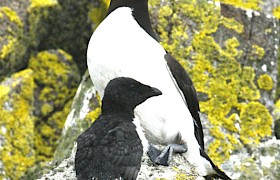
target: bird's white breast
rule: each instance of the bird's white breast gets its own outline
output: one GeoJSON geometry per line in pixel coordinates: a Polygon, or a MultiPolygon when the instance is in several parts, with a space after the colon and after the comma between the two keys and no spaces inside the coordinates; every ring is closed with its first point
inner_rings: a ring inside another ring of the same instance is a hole
{"type": "Polygon", "coordinates": [[[135,109],[135,114],[141,119],[141,123],[150,142],[165,144],[172,142],[178,134],[190,133],[191,135],[190,139],[184,139],[189,142],[196,141],[194,138],[194,127],[191,115],[169,73],[166,63],[164,59],[165,51],[159,43],[148,35],[138,24],[134,19],[130,8],[123,7],[115,10],[102,22],[93,34],[89,43],[87,55],[88,66],[90,75],[96,89],[103,98],[104,89],[108,82],[113,78],[122,76],[133,78],[140,82],[157,88],[162,91],[163,95],[151,98],[146,101],[135,109]]]}

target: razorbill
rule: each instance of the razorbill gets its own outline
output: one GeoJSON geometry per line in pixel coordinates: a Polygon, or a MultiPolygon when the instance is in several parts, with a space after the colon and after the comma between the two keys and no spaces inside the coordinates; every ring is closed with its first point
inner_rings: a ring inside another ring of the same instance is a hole
{"type": "Polygon", "coordinates": [[[134,115],[134,108],[149,98],[155,96],[161,95],[161,92],[157,89],[140,83],[130,78],[119,77],[110,81],[105,89],[105,93],[102,102],[102,112],[98,119],[84,132],[77,138],[77,150],[75,158],[75,167],[77,179],[120,179],[131,180],[136,178],[140,169],[143,152],[147,151],[148,145],[148,141],[146,140],[141,127],[134,115]]]}
{"type": "MultiPolygon", "coordinates": [[[[101,97],[103,97],[105,87],[110,80],[116,77],[124,76],[133,78],[142,83],[147,84],[158,88],[162,91],[163,95],[154,98],[136,107],[135,114],[140,120],[140,122],[150,143],[166,145],[173,144],[178,144],[183,146],[178,151],[184,152],[187,148],[187,151],[183,154],[187,159],[196,169],[201,176],[205,176],[213,174],[219,174],[209,159],[203,155],[204,149],[203,132],[199,116],[199,107],[195,89],[190,79],[185,72],[183,74],[185,79],[180,79],[183,77],[174,77],[174,68],[172,68],[173,61],[167,63],[170,56],[159,43],[155,34],[151,26],[148,10],[148,0],[112,0],[110,4],[106,18],[101,23],[93,33],[88,46],[87,55],[87,60],[89,72],[94,85],[101,97]]],[[[167,157],[161,153],[157,159],[152,155],[152,159],[161,164],[161,157],[167,157]]],[[[167,146],[166,153],[170,153],[171,146],[167,146]]],[[[229,178],[226,175],[225,179],[229,178]]]]}

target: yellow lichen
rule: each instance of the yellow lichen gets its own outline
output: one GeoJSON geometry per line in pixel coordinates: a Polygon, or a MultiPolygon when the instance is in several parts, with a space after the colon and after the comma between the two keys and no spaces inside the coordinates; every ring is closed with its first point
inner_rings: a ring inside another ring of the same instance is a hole
{"type": "Polygon", "coordinates": [[[252,101],[247,104],[242,104],[240,115],[241,124],[240,125],[241,127],[240,138],[244,144],[258,144],[263,137],[270,136],[272,132],[271,128],[272,124],[272,117],[267,108],[263,105],[261,103],[252,101]]]}
{"type": "Polygon", "coordinates": [[[110,0],[102,0],[99,7],[92,7],[88,9],[90,9],[88,13],[88,16],[94,26],[93,29],[95,29],[105,17],[105,13],[103,12],[106,12],[109,6],[110,0]]]}
{"type": "Polygon", "coordinates": [[[33,76],[33,71],[29,69],[26,69],[15,74],[11,77],[3,81],[4,83],[0,86],[5,87],[10,89],[5,95],[1,96],[0,101],[0,114],[1,120],[0,125],[1,129],[5,129],[5,131],[0,131],[0,136],[4,138],[1,146],[0,153],[1,161],[3,164],[4,171],[0,171],[0,179],[20,179],[21,176],[25,174],[25,171],[33,165],[35,161],[35,156],[33,140],[34,138],[34,125],[33,110],[32,105],[34,100],[33,95],[35,87],[33,76]]]}
{"type": "Polygon", "coordinates": [[[274,83],[271,77],[267,74],[263,74],[261,75],[260,75],[257,81],[259,88],[263,89],[264,90],[268,91],[272,90],[272,89],[274,85],[274,83]]]}
{"type": "Polygon", "coordinates": [[[28,7],[28,12],[30,12],[34,9],[38,8],[49,7],[54,6],[58,4],[57,0],[30,0],[31,2],[31,4],[29,8],[28,7]]]}
{"type": "MultiPolygon", "coordinates": [[[[206,113],[211,126],[210,131],[211,135],[215,137],[215,140],[211,142],[208,149],[210,157],[218,164],[222,163],[229,157],[231,152],[240,147],[243,142],[240,137],[256,139],[260,135],[250,133],[246,136],[246,123],[240,121],[246,117],[244,111],[244,107],[241,103],[245,101],[249,103],[259,100],[261,95],[256,83],[257,80],[254,68],[247,66],[242,66],[240,62],[245,54],[242,50],[244,45],[239,40],[240,36],[244,33],[244,26],[233,17],[231,18],[221,16],[220,12],[220,7],[203,1],[192,0],[187,3],[179,1],[171,6],[169,2],[164,2],[162,6],[158,9],[158,24],[156,28],[160,38],[161,43],[168,52],[173,53],[175,57],[180,63],[189,73],[194,83],[196,89],[199,93],[203,93],[205,97],[200,102],[200,106],[201,112],[206,113]],[[233,32],[232,36],[221,38],[217,37],[217,32],[221,28],[225,28],[233,32]],[[188,23],[180,18],[188,18],[188,23]]],[[[250,46],[251,52],[246,52],[248,58],[252,57],[261,60],[265,55],[265,50],[258,44],[254,44],[250,46]]],[[[234,1],[226,0],[222,2],[236,5],[247,8],[259,9],[259,1],[234,1]]],[[[256,106],[247,106],[247,111],[253,111],[256,106]]]]}
{"type": "Polygon", "coordinates": [[[248,9],[260,10],[260,6],[259,5],[261,4],[262,0],[249,0],[251,1],[245,0],[214,0],[220,2],[227,4],[233,5],[238,7],[242,7],[248,9]]]}
{"type": "MultiPolygon", "coordinates": [[[[9,19],[12,23],[13,22],[20,27],[24,26],[23,25],[22,21],[15,11],[14,11],[8,7],[0,7],[0,14],[2,14],[2,13],[6,15],[9,19]]],[[[2,16],[4,15],[0,16],[0,18],[4,17],[2,16]]]]}
{"type": "Polygon", "coordinates": [[[87,114],[85,119],[87,119],[91,121],[92,122],[93,122],[98,118],[101,113],[101,108],[97,107],[99,108],[94,109],[96,110],[91,111],[87,114]]]}
{"type": "Polygon", "coordinates": [[[244,32],[244,26],[236,21],[234,18],[230,18],[222,17],[221,20],[221,24],[225,26],[227,28],[235,31],[236,32],[240,34],[240,33],[244,32]]]}
{"type": "Polygon", "coordinates": [[[37,102],[37,114],[35,119],[36,125],[35,130],[36,136],[35,140],[36,158],[37,161],[49,161],[52,157],[58,142],[59,137],[71,105],[71,100],[75,93],[79,80],[79,76],[77,67],[74,63],[71,55],[62,50],[55,51],[43,51],[32,57],[29,61],[29,67],[34,70],[34,76],[35,80],[38,85],[36,96],[37,102]]]}
{"type": "Polygon", "coordinates": [[[254,44],[253,46],[252,44],[252,53],[251,57],[248,58],[251,60],[255,60],[256,58],[260,60],[264,57],[265,53],[264,48],[263,48],[259,46],[254,44]]]}
{"type": "Polygon", "coordinates": [[[273,15],[278,18],[280,19],[280,6],[276,7],[278,8],[273,9],[273,15]]]}
{"type": "Polygon", "coordinates": [[[5,58],[13,52],[14,48],[13,48],[15,45],[17,41],[16,38],[9,36],[8,37],[9,40],[7,44],[2,47],[0,54],[0,59],[4,59],[5,58]]]}
{"type": "Polygon", "coordinates": [[[0,98],[6,96],[11,90],[8,86],[0,85],[0,98]]]}

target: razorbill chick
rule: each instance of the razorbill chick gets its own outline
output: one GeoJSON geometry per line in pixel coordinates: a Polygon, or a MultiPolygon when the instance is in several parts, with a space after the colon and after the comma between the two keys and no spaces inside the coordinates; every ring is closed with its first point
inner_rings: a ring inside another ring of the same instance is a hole
{"type": "Polygon", "coordinates": [[[134,108],[149,98],[155,96],[161,95],[161,92],[157,89],[140,83],[130,78],[119,77],[110,81],[105,89],[105,93],[102,102],[102,113],[87,130],[80,135],[77,140],[77,150],[75,158],[75,165],[76,175],[78,180],[97,179],[114,179],[135,180],[140,169],[143,152],[147,151],[148,145],[137,118],[134,115],[134,108]]]}
{"type": "Polygon", "coordinates": [[[162,154],[152,148],[149,155],[154,162],[161,164],[168,165],[170,160],[166,153],[170,155],[173,150],[180,152],[185,152],[184,155],[187,159],[196,169],[201,176],[205,176],[213,174],[220,174],[215,169],[209,158],[205,157],[204,147],[203,132],[199,115],[199,108],[196,91],[187,73],[183,73],[184,77],[174,77],[174,68],[170,67],[170,63],[167,63],[168,59],[172,58],[159,43],[155,34],[151,26],[148,10],[148,0],[111,0],[107,15],[94,32],[89,43],[87,53],[87,60],[89,72],[94,85],[101,97],[103,97],[105,87],[110,80],[114,78],[123,76],[130,77],[144,84],[148,84],[161,90],[163,95],[154,98],[138,106],[135,110],[136,117],[139,117],[141,125],[149,142],[153,144],[157,144],[168,145],[162,154]],[[174,146],[169,144],[176,144],[182,146],[174,146]]]}

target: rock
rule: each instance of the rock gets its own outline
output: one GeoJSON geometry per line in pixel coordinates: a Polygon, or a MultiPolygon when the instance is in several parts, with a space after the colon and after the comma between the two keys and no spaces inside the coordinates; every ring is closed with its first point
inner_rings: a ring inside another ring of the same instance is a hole
{"type": "Polygon", "coordinates": [[[92,122],[99,116],[100,112],[99,104],[100,104],[99,100],[95,98],[95,90],[93,86],[90,78],[88,72],[86,72],[83,77],[79,87],[74,98],[71,109],[66,121],[60,138],[60,142],[56,150],[54,158],[54,163],[59,164],[64,159],[69,157],[74,143],[79,134],[89,127],[92,122]]]}
{"type": "Polygon", "coordinates": [[[19,16],[20,14],[24,17],[26,17],[26,12],[24,12],[24,8],[29,4],[27,1],[23,1],[20,7],[19,3],[15,2],[11,4],[7,3],[11,1],[1,0],[0,5],[0,30],[1,34],[0,43],[0,80],[1,82],[5,77],[9,77],[13,73],[27,66],[27,59],[24,57],[27,51],[27,47],[25,43],[24,32],[24,19],[19,16]],[[13,9],[11,5],[15,5],[13,9]],[[9,4],[11,6],[4,6],[9,4]]]}
{"type": "MultiPolygon", "coordinates": [[[[166,50],[175,56],[191,76],[199,95],[202,119],[208,153],[215,162],[232,177],[247,178],[246,174],[254,174],[260,178],[278,178],[279,165],[269,162],[273,159],[279,162],[279,153],[268,153],[264,156],[260,151],[270,152],[274,148],[278,147],[278,141],[273,138],[280,131],[278,127],[279,121],[272,112],[274,108],[274,99],[279,99],[279,93],[275,94],[277,83],[277,66],[279,62],[279,21],[272,17],[272,12],[279,17],[279,2],[275,0],[270,1],[264,0],[263,4],[258,5],[259,1],[239,3],[239,6],[265,11],[270,14],[236,8],[228,5],[219,4],[218,2],[195,0],[188,4],[183,1],[169,2],[171,1],[149,1],[152,22],[162,44],[166,50]],[[270,163],[271,171],[266,170],[270,163]]],[[[0,179],[36,179],[41,168],[55,155],[52,165],[57,166],[70,156],[73,144],[77,136],[88,127],[100,113],[99,102],[87,73],[85,74],[72,104],[71,100],[79,80],[77,68],[73,61],[77,64],[81,75],[84,71],[86,46],[92,31],[104,17],[109,0],[88,1],[58,0],[49,1],[27,0],[12,1],[8,0],[0,0],[0,105],[5,108],[0,109],[0,179]],[[60,138],[61,129],[68,113],[68,117],[60,138]],[[13,130],[17,128],[20,123],[20,132],[13,130]],[[70,56],[75,57],[70,61],[66,61],[70,56]],[[67,51],[53,50],[47,49],[62,49],[67,51]],[[8,131],[17,132],[9,135],[8,131]],[[11,138],[13,144],[6,140],[11,138]],[[58,62],[52,57],[58,57],[58,62]],[[15,156],[5,156],[11,153],[15,156]],[[27,176],[21,177],[26,172],[27,176]],[[28,174],[27,169],[32,172],[28,174]],[[36,162],[37,166],[32,166],[36,162]],[[35,130],[31,131],[32,126],[35,130]]],[[[181,170],[171,167],[172,172],[157,177],[169,177],[167,174],[174,174],[184,180],[189,168],[185,163],[181,170]]],[[[147,164],[143,164],[143,168],[150,168],[152,173],[158,169],[147,164]]],[[[154,173],[143,174],[145,178],[154,173]]]]}
{"type": "Polygon", "coordinates": [[[55,150],[68,113],[69,113],[72,102],[72,98],[74,97],[76,90],[80,81],[79,71],[71,56],[62,50],[50,50],[40,52],[35,56],[30,59],[28,67],[34,71],[34,77],[36,84],[35,94],[34,98],[36,99],[34,108],[35,122],[36,124],[35,129],[36,139],[35,137],[36,161],[48,161],[52,159],[55,150]]]}
{"type": "MultiPolygon", "coordinates": [[[[177,179],[201,180],[205,178],[201,177],[200,177],[196,174],[193,171],[190,167],[189,164],[185,163],[186,161],[184,157],[177,154],[173,157],[170,166],[166,167],[167,166],[153,166],[147,155],[144,155],[142,159],[141,168],[139,174],[137,178],[139,180],[145,180],[149,179],[152,180],[160,179],[179,180],[177,179]]],[[[68,179],[74,180],[76,179],[76,175],[74,166],[76,149],[76,144],[75,144],[71,153],[70,157],[67,157],[69,158],[63,160],[59,165],[50,171],[41,178],[41,180],[55,180],[59,179],[61,180],[65,179],[70,180],[68,179]]]]}
{"type": "MultiPolygon", "coordinates": [[[[202,122],[204,127],[206,147],[211,158],[230,176],[234,178],[248,178],[247,174],[255,173],[259,177],[268,177],[277,178],[278,165],[270,165],[276,169],[270,172],[264,169],[267,164],[266,159],[279,158],[277,153],[267,154],[265,159],[260,152],[260,148],[265,151],[277,145],[279,142],[273,138],[273,123],[272,113],[277,81],[277,64],[279,37],[279,23],[274,17],[255,11],[236,8],[232,6],[216,3],[199,1],[187,4],[180,1],[175,4],[165,1],[155,1],[150,3],[151,19],[161,42],[167,51],[174,55],[177,59],[189,73],[199,94],[202,122]]],[[[143,168],[149,167],[153,174],[158,168],[149,165],[152,164],[143,164],[143,168]]],[[[69,118],[66,122],[75,122],[78,118],[69,118]]],[[[183,167],[185,176],[187,170],[192,167],[183,167]]],[[[158,177],[169,178],[170,173],[158,177]]],[[[148,175],[144,173],[143,177],[153,179],[148,175]]],[[[91,92],[85,89],[78,93],[91,92]]],[[[187,165],[186,161],[182,159],[182,164],[187,165]]],[[[176,168],[171,170],[176,175],[176,168]]],[[[71,126],[67,123],[67,130],[71,126]]],[[[85,107],[88,111],[88,102],[85,107]]],[[[158,171],[168,171],[162,169],[158,171]]]]}
{"type": "Polygon", "coordinates": [[[0,179],[19,179],[35,162],[35,156],[34,143],[33,139],[35,138],[34,127],[35,127],[33,111],[35,85],[33,76],[34,72],[30,69],[27,69],[14,74],[10,77],[4,79],[0,84],[0,115],[1,119],[0,124],[0,179]]]}

